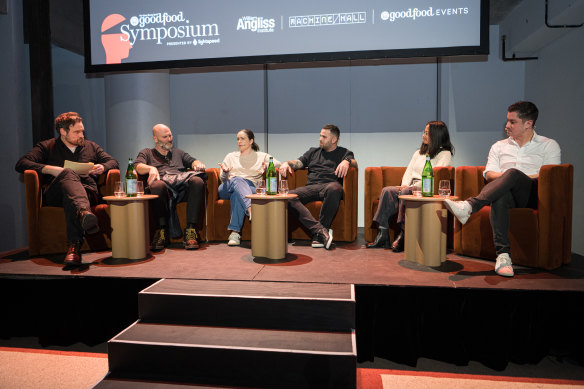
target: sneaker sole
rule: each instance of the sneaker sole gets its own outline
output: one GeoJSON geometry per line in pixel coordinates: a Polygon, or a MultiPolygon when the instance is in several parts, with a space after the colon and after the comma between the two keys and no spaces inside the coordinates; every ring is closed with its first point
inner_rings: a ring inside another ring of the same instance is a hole
{"type": "Polygon", "coordinates": [[[325,248],[325,249],[329,250],[331,246],[333,239],[333,233],[332,229],[329,229],[329,238],[324,246],[325,248]]]}
{"type": "Polygon", "coordinates": [[[81,224],[82,228],[86,234],[94,234],[98,232],[99,232],[98,219],[94,214],[88,214],[83,217],[81,224]]]}

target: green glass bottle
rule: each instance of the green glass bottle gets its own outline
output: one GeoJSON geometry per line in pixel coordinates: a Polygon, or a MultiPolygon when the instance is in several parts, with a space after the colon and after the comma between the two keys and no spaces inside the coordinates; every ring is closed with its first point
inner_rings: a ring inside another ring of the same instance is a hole
{"type": "Polygon", "coordinates": [[[433,197],[434,193],[434,176],[432,166],[430,161],[430,157],[427,153],[425,165],[422,172],[422,197],[433,197]]]}
{"type": "Polygon", "coordinates": [[[137,196],[136,191],[136,184],[137,178],[132,158],[129,158],[128,166],[125,177],[126,195],[128,197],[135,197],[137,196]]]}
{"type": "Polygon", "coordinates": [[[266,194],[271,195],[276,195],[277,193],[277,181],[278,181],[276,172],[273,161],[273,157],[270,157],[268,167],[266,173],[266,194]]]}

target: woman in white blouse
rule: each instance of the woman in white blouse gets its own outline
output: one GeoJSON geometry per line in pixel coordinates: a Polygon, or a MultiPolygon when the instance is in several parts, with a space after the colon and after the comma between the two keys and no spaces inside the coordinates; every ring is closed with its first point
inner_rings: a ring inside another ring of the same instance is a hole
{"type": "Polygon", "coordinates": [[[423,133],[421,147],[415,151],[403,176],[401,186],[390,186],[382,188],[377,211],[373,219],[373,223],[378,225],[379,233],[373,242],[367,244],[366,248],[390,248],[388,231],[390,218],[398,211],[397,223],[401,230],[397,238],[391,245],[393,252],[400,252],[404,250],[404,225],[405,209],[403,201],[399,200],[399,195],[411,194],[413,186],[421,186],[421,176],[425,163],[426,154],[430,155],[432,167],[450,166],[454,148],[450,141],[448,129],[445,123],[441,121],[429,121],[423,133]]]}
{"type": "MultiPolygon", "coordinates": [[[[256,193],[256,187],[259,181],[263,179],[263,174],[269,162],[270,155],[259,151],[259,146],[254,142],[255,137],[253,132],[248,129],[242,129],[237,134],[237,143],[239,151],[228,153],[221,164],[221,173],[220,178],[222,183],[219,187],[218,192],[219,198],[224,199],[229,199],[231,206],[231,217],[228,229],[231,231],[228,242],[228,246],[236,246],[240,245],[241,236],[240,233],[246,213],[251,221],[251,200],[244,196],[256,193]]],[[[274,165],[277,169],[281,163],[274,158],[274,165]]]]}

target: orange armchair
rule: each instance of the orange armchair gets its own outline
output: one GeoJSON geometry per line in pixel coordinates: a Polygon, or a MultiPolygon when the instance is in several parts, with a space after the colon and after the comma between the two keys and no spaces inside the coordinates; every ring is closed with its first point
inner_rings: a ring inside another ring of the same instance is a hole
{"type": "MultiPolygon", "coordinates": [[[[43,181],[43,176],[32,170],[25,170],[24,177],[27,213],[29,252],[31,256],[47,254],[63,253],[67,251],[67,241],[65,215],[63,207],[43,206],[42,195],[43,189],[46,185],[43,181]]],[[[98,218],[100,227],[100,233],[87,236],[81,250],[106,250],[111,247],[111,230],[107,204],[100,203],[91,208],[98,218]]],[[[120,172],[116,169],[112,169],[98,178],[98,188],[100,196],[113,195],[114,182],[120,179],[120,172]]]]}
{"type": "MultiPolygon", "coordinates": [[[[334,240],[350,242],[356,239],[357,233],[358,183],[358,168],[351,167],[347,175],[343,181],[344,196],[339,205],[339,208],[330,228],[334,230],[334,240]]],[[[306,186],[308,169],[300,169],[287,176],[290,190],[300,187],[306,186]]],[[[293,239],[312,239],[297,219],[289,217],[289,233],[293,239]]],[[[306,206],[314,217],[318,220],[322,203],[321,201],[317,201],[306,204],[306,206]]]]}
{"type": "MultiPolygon", "coordinates": [[[[373,242],[379,230],[371,227],[372,221],[378,207],[380,195],[383,187],[390,186],[400,186],[402,179],[407,167],[391,167],[384,166],[380,167],[367,167],[365,171],[364,206],[364,237],[367,242],[373,242]]],[[[448,167],[437,167],[433,168],[435,185],[434,192],[438,194],[438,182],[441,180],[451,180],[451,188],[454,188],[454,184],[455,168],[451,166],[448,167]]],[[[396,220],[398,215],[395,215],[390,222],[390,227],[389,231],[391,240],[394,241],[397,228],[396,220]]],[[[451,231],[452,220],[449,219],[449,231],[451,231]]],[[[452,234],[449,234],[449,242],[451,238],[452,234]]]]}
{"type": "MultiPolygon", "coordinates": [[[[573,166],[569,164],[545,165],[540,169],[538,183],[538,209],[516,208],[510,210],[510,224],[509,235],[511,246],[511,257],[514,264],[540,268],[549,270],[557,268],[571,260],[572,213],[573,193],[573,166]]],[[[496,259],[490,220],[490,206],[486,206],[471,216],[465,225],[455,222],[454,245],[455,252],[459,254],[489,259],[496,259]]],[[[485,167],[463,166],[456,169],[456,196],[463,200],[477,195],[485,185],[483,174],[485,167]]]]}

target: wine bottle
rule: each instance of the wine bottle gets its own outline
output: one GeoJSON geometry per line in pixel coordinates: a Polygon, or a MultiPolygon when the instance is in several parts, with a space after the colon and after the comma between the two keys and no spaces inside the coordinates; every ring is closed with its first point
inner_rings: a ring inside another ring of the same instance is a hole
{"type": "Polygon", "coordinates": [[[268,167],[266,173],[266,194],[271,195],[276,195],[277,193],[277,181],[278,181],[276,172],[273,161],[273,157],[270,156],[269,161],[268,167]]]}
{"type": "Polygon", "coordinates": [[[132,158],[129,158],[128,167],[126,171],[125,179],[126,185],[126,196],[129,197],[136,197],[136,184],[137,178],[132,158]]]}
{"type": "Polygon", "coordinates": [[[434,193],[434,176],[432,166],[430,161],[430,157],[427,153],[425,165],[422,172],[422,197],[433,197],[434,193]]]}

